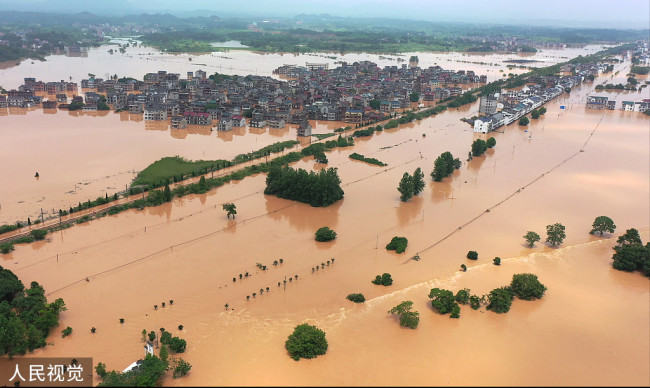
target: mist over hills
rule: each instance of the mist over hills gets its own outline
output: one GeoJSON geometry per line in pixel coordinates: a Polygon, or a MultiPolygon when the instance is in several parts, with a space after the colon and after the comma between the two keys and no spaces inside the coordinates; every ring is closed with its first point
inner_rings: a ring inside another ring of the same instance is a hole
{"type": "Polygon", "coordinates": [[[383,0],[303,0],[299,2],[284,0],[248,0],[243,3],[220,0],[207,1],[203,0],[160,0],[149,2],[130,0],[115,0],[110,2],[73,0],[0,0],[0,11],[26,11],[64,13],[90,12],[97,15],[112,16],[136,15],[145,13],[152,14],[169,14],[181,17],[215,16],[226,17],[263,18],[294,17],[298,15],[308,15],[316,17],[390,18],[434,22],[454,22],[537,26],[609,28],[626,29],[647,29],[650,25],[650,3],[646,0],[620,0],[615,3],[580,0],[569,1],[559,0],[547,0],[543,2],[524,2],[511,0],[469,1],[461,3],[451,0],[402,0],[398,2],[383,0]]]}

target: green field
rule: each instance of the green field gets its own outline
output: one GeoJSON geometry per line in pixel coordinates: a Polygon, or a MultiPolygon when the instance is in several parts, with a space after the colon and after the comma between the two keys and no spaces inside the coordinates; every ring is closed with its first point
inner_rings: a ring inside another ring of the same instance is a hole
{"type": "Polygon", "coordinates": [[[197,175],[200,173],[214,170],[229,166],[231,162],[224,160],[206,160],[190,161],[175,155],[174,157],[165,157],[153,163],[139,173],[131,186],[142,185],[147,185],[157,187],[164,185],[170,179],[190,175],[197,175]]]}
{"type": "Polygon", "coordinates": [[[232,161],[224,160],[204,160],[190,161],[178,156],[170,157],[165,157],[155,162],[140,172],[133,182],[131,186],[146,185],[150,188],[155,188],[163,186],[168,183],[181,181],[190,176],[196,176],[255,159],[267,156],[273,153],[278,153],[295,146],[300,142],[293,140],[277,142],[252,152],[238,155],[232,161]]]}

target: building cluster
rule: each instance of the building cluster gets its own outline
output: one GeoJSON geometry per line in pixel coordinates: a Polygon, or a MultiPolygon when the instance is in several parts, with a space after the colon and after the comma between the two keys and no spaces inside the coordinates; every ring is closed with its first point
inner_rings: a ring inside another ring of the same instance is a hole
{"type": "Polygon", "coordinates": [[[529,51],[534,52],[533,47],[537,46],[540,42],[525,37],[517,36],[512,36],[497,34],[498,35],[475,36],[466,37],[462,39],[465,42],[470,42],[474,44],[475,50],[502,52],[514,52],[529,51]]]}
{"type": "Polygon", "coordinates": [[[144,120],[151,121],[171,120],[171,128],[184,128],[188,125],[209,125],[221,131],[227,131],[240,126],[282,128],[289,124],[297,124],[299,135],[308,136],[312,133],[308,120],[343,121],[350,124],[360,124],[384,120],[395,110],[410,107],[411,102],[443,100],[463,93],[462,85],[486,82],[485,76],[479,76],[470,71],[448,71],[437,66],[424,69],[407,65],[379,68],[375,63],[363,61],[350,64],[342,62],[340,67],[329,69],[323,64],[308,63],[306,67],[287,65],[276,69],[273,73],[285,76],[285,80],[259,76],[229,76],[216,74],[210,77],[203,71],[188,72],[186,78],[181,78],[180,74],[161,71],[144,75],[143,80],[113,77],[104,80],[89,73],[89,78],[81,80],[82,94],[69,99],[68,94],[77,94],[78,86],[75,82],[44,82],[28,77],[17,90],[10,90],[4,101],[0,100],[0,106],[29,107],[42,104],[43,108],[71,108],[73,103],[85,111],[112,109],[143,115],[144,120]]]}
{"type": "Polygon", "coordinates": [[[583,80],[590,75],[593,75],[594,77],[598,76],[599,72],[604,72],[608,64],[599,62],[597,63],[572,63],[564,64],[561,68],[561,73],[570,73],[576,76],[579,76],[583,78],[583,80]]]}
{"type": "Polygon", "coordinates": [[[473,126],[475,132],[486,133],[513,122],[560,95],[567,89],[582,83],[582,76],[542,76],[540,77],[529,77],[528,82],[535,82],[535,84],[525,86],[519,90],[506,90],[486,96],[481,96],[479,106],[480,116],[475,120],[473,126]]]}
{"type": "MultiPolygon", "coordinates": [[[[591,95],[587,97],[586,108],[591,109],[603,110],[601,109],[616,110],[616,100],[611,100],[606,96],[601,96],[591,95]]],[[[622,101],[620,109],[624,111],[647,112],[650,108],[650,99],[644,99],[640,101],[622,101]]]]}
{"type": "Polygon", "coordinates": [[[284,65],[273,72],[285,77],[294,94],[294,98],[303,103],[304,113],[310,119],[338,121],[354,124],[366,123],[384,119],[391,111],[410,107],[414,94],[418,101],[431,101],[442,100],[459,95],[463,92],[462,85],[484,83],[488,80],[485,75],[479,76],[472,71],[457,71],[445,70],[438,66],[423,69],[416,66],[388,66],[381,68],[371,61],[362,61],[351,64],[340,62],[341,66],[328,71],[318,68],[311,63],[311,68],[292,65],[284,65]]]}

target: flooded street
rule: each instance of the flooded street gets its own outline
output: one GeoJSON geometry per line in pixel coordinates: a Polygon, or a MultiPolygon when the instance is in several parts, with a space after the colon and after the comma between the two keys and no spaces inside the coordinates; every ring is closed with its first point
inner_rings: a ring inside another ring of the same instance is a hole
{"type": "MultiPolygon", "coordinates": [[[[61,314],[61,328],[71,326],[75,332],[64,340],[56,329],[47,340],[55,344],[33,352],[30,356],[90,356],[119,371],[144,355],[140,332],[165,328],[189,342],[183,358],[194,366],[186,378],[165,380],[165,385],[650,385],[650,289],[647,276],[613,270],[610,263],[616,236],[596,237],[588,233],[595,217],[605,215],[615,220],[617,235],[636,227],[645,243],[650,238],[650,143],[648,117],[638,112],[585,110],[584,103],[596,84],[611,78],[602,75],[547,104],[547,113],[527,126],[509,125],[501,133],[477,134],[459,119],[478,115],[478,103],[356,140],[355,146],[327,152],[330,167],[338,167],[345,198],[325,209],[264,195],[265,175],[259,174],[200,195],[182,197],[160,207],[131,210],[50,234],[47,241],[17,246],[13,253],[0,256],[2,266],[15,272],[26,285],[35,280],[43,285],[50,299],[63,298],[69,310],[61,314]],[[515,300],[507,315],[462,306],[460,320],[434,313],[427,296],[431,288],[470,289],[479,296],[509,283],[514,273],[534,272],[549,290],[539,301],[515,300]],[[283,346],[295,326],[306,321],[327,332],[328,353],[315,359],[294,362],[283,346]],[[404,172],[412,173],[419,166],[428,182],[422,194],[401,204],[396,187],[404,172]],[[566,226],[566,241],[556,249],[539,242],[529,249],[522,237],[529,229],[546,238],[545,226],[558,222],[566,226]],[[442,182],[431,182],[434,159],[446,150],[463,161],[461,168],[442,182]],[[404,300],[412,300],[421,320],[417,330],[404,329],[387,311],[404,300]],[[495,137],[497,145],[485,155],[466,162],[473,139],[495,137]],[[384,248],[394,235],[408,237],[408,249],[401,255],[384,248]],[[330,243],[315,242],[313,233],[324,225],[336,230],[338,238],[330,243]],[[375,275],[388,272],[395,281],[389,288],[370,284],[375,275]],[[349,159],[353,151],[389,164],[381,167],[349,159]],[[220,204],[236,203],[237,219],[228,220],[220,204]],[[344,299],[350,293],[364,293],[367,302],[357,305],[344,299]],[[479,253],[476,263],[465,259],[469,249],[479,253]],[[502,266],[491,264],[495,255],[502,258],[502,266]],[[259,271],[256,262],[270,267],[259,271]],[[421,261],[409,260],[418,252],[421,261]]],[[[52,116],[39,110],[0,116],[0,153],[3,157],[0,192],[0,223],[33,214],[40,199],[55,209],[124,188],[141,169],[160,157],[178,154],[189,159],[230,158],[278,141],[295,139],[295,129],[268,130],[258,134],[247,128],[226,138],[216,132],[184,133],[152,128],[123,114],[73,117],[64,110],[52,116]]],[[[0,71],[3,87],[15,87],[20,67],[52,66],[51,72],[34,70],[40,79],[57,79],[61,70],[49,60],[0,71]]],[[[177,62],[141,59],[141,73],[161,69],[178,72],[195,69],[204,56],[195,56],[190,67],[181,55],[177,62]]],[[[78,77],[103,71],[92,53],[77,67],[78,77]]],[[[271,69],[288,62],[287,56],[271,55],[256,60],[271,69]]],[[[642,93],[614,92],[617,100],[649,98],[647,88],[642,93]]],[[[311,156],[291,165],[308,169],[320,169],[311,156]]],[[[438,54],[420,54],[420,67],[432,65],[438,54]]],[[[129,61],[117,61],[114,73],[125,76],[129,61]]],[[[240,51],[214,54],[242,59],[254,54],[240,51]]],[[[334,128],[318,122],[315,133],[325,133],[334,128]]],[[[624,80],[630,62],[615,67],[624,80]]],[[[483,75],[480,65],[457,64],[483,75]]],[[[449,54],[448,60],[466,58],[460,54],[449,54]]]]}

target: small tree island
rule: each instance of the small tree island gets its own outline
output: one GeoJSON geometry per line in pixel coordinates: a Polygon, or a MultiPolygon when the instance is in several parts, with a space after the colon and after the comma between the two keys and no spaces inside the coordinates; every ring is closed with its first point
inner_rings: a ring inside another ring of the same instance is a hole
{"type": "Polygon", "coordinates": [[[328,348],[328,343],[325,337],[326,333],[315,326],[307,324],[302,324],[295,327],[294,332],[290,335],[285,343],[285,347],[293,359],[297,361],[301,358],[311,359],[326,353],[328,348]]]}

